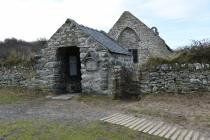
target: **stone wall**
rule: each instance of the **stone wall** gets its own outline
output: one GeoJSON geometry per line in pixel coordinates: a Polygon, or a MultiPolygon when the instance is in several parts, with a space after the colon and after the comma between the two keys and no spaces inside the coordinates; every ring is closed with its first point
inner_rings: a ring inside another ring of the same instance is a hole
{"type": "Polygon", "coordinates": [[[197,91],[197,92],[210,91],[210,65],[208,64],[201,64],[198,63],[194,64],[179,64],[171,65],[167,64],[156,66],[152,68],[141,70],[140,82],[141,86],[141,93],[176,93],[180,94],[185,93],[189,93],[197,91]]]}
{"type": "Polygon", "coordinates": [[[34,89],[40,89],[43,87],[38,83],[40,82],[36,80],[37,76],[36,71],[36,67],[32,66],[28,66],[16,65],[18,66],[6,67],[0,67],[0,87],[22,87],[34,89]]]}
{"type": "Polygon", "coordinates": [[[107,94],[108,86],[108,80],[109,62],[109,55],[110,55],[108,51],[98,46],[100,44],[95,44],[89,44],[90,48],[80,48],[80,55],[88,56],[88,52],[90,56],[89,58],[85,58],[81,65],[82,81],[81,80],[82,86],[82,92],[93,93],[95,92],[103,94],[107,94]]]}
{"type": "Polygon", "coordinates": [[[127,55],[115,54],[110,54],[110,56],[111,56],[109,60],[113,66],[121,66],[131,70],[133,69],[133,60],[132,56],[127,55]]]}
{"type": "Polygon", "coordinates": [[[92,42],[87,45],[91,47],[85,48],[80,48],[80,54],[86,56],[87,56],[87,53],[91,53],[96,64],[94,65],[97,65],[96,70],[88,70],[87,64],[88,63],[83,61],[81,65],[82,65],[81,69],[82,75],[82,88],[83,92],[86,92],[91,93],[96,92],[102,94],[111,94],[111,90],[112,82],[111,80],[112,76],[112,70],[114,66],[119,66],[132,70],[133,65],[132,61],[132,57],[128,55],[117,54],[111,53],[107,50],[99,46],[101,44],[97,44],[97,42],[92,42]]]}
{"type": "MultiPolygon", "coordinates": [[[[116,99],[120,98],[121,99],[127,99],[133,97],[139,97],[141,91],[140,90],[140,82],[133,79],[131,75],[133,74],[133,71],[122,66],[114,66],[112,70],[112,81],[111,92],[114,98],[116,99]]],[[[137,79],[139,78],[136,74],[137,79]]]]}
{"type": "MultiPolygon", "coordinates": [[[[132,80],[132,66],[129,72],[127,68],[121,63],[117,65],[117,61],[115,66],[113,64],[109,70],[107,67],[100,67],[100,71],[96,71],[96,73],[89,73],[88,71],[84,72],[83,80],[85,80],[85,76],[88,76],[92,78],[92,82],[87,79],[87,82],[83,81],[87,87],[82,88],[86,88],[87,92],[93,90],[88,88],[88,87],[92,87],[99,88],[98,91],[102,94],[111,94],[116,95],[119,97],[130,95],[128,96],[137,96],[144,93],[148,94],[149,93],[155,94],[164,93],[174,93],[183,94],[195,92],[210,92],[210,64],[198,64],[200,63],[192,64],[177,64],[173,65],[167,64],[151,67],[153,68],[145,68],[140,70],[140,75],[136,75],[136,80],[132,80]],[[96,84],[93,86],[88,84],[96,84]]],[[[23,87],[35,89],[46,89],[45,85],[43,85],[44,81],[40,81],[39,75],[37,73],[39,67],[35,66],[27,66],[17,65],[19,66],[7,67],[0,67],[0,87],[23,87]]],[[[129,63],[126,60],[124,64],[129,63]]],[[[100,65],[105,64],[104,62],[100,65]]]]}

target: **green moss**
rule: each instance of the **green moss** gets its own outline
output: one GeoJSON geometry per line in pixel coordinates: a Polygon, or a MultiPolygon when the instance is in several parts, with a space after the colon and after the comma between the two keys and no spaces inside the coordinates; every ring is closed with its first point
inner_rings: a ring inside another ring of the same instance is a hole
{"type": "Polygon", "coordinates": [[[24,73],[24,76],[27,80],[32,81],[33,79],[34,78],[35,78],[37,74],[35,70],[33,69],[30,70],[24,73]]]}

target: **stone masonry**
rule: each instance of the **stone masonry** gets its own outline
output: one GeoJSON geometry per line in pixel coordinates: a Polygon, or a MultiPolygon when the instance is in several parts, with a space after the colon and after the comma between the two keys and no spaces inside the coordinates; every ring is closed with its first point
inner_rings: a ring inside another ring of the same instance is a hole
{"type": "Polygon", "coordinates": [[[113,27],[108,34],[79,24],[69,18],[52,36],[48,42],[48,46],[41,51],[38,57],[36,57],[35,64],[28,66],[0,67],[0,87],[9,87],[14,86],[38,89],[43,89],[51,92],[62,93],[73,93],[78,92],[104,94],[113,94],[121,97],[125,95],[133,95],[137,96],[142,93],[160,93],[164,92],[173,93],[187,93],[197,91],[210,91],[210,68],[209,64],[182,64],[168,65],[170,64],[156,66],[151,69],[145,69],[142,66],[148,58],[157,56],[162,57],[166,57],[172,52],[163,39],[160,38],[157,28],[149,28],[129,12],[124,12],[120,18],[113,27]],[[138,63],[134,63],[134,54],[129,49],[137,49],[138,63]]]}
{"type": "MultiPolygon", "coordinates": [[[[42,69],[38,70],[38,72],[41,78],[42,83],[40,84],[44,84],[52,91],[65,92],[67,85],[68,83],[64,79],[65,75],[62,71],[62,62],[57,59],[57,52],[59,48],[66,48],[64,47],[74,48],[79,47],[79,56],[81,64],[81,84],[82,92],[92,93],[109,94],[110,88],[110,73],[109,73],[114,65],[118,65],[123,66],[128,68],[132,68],[132,57],[127,50],[122,48],[104,32],[100,32],[96,30],[77,24],[75,21],[68,19],[58,31],[52,36],[48,42],[48,47],[42,51],[42,56],[41,62],[43,65],[42,69]],[[109,48],[105,48],[108,47],[102,43],[106,42],[109,48]]],[[[73,82],[69,84],[73,85],[73,82]]],[[[70,91],[66,91],[67,92],[71,92],[71,88],[70,91]]]]}
{"type": "Polygon", "coordinates": [[[140,78],[141,76],[140,83],[141,89],[141,93],[152,93],[156,94],[161,93],[171,93],[184,94],[188,94],[194,92],[209,92],[210,90],[210,65],[208,64],[204,64],[196,63],[194,64],[173,64],[175,65],[166,64],[155,66],[152,68],[147,69],[143,69],[142,68],[140,78]]]}
{"type": "Polygon", "coordinates": [[[157,56],[160,57],[167,57],[167,55],[171,53],[171,49],[169,48],[165,42],[159,35],[157,28],[154,27],[150,29],[149,27],[148,27],[142,22],[137,18],[127,11],[125,11],[111,29],[108,34],[114,39],[119,42],[119,44],[125,48],[130,49],[138,49],[138,65],[141,65],[146,62],[148,58],[152,56],[153,57],[157,56]]]}

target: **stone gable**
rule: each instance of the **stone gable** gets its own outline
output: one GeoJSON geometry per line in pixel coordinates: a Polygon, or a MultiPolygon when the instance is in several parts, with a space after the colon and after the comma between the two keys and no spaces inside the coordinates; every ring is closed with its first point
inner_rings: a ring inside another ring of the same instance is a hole
{"type": "Polygon", "coordinates": [[[138,61],[140,65],[146,62],[147,59],[151,56],[157,56],[162,57],[166,56],[172,52],[165,42],[159,35],[157,28],[153,28],[151,29],[138,19],[129,12],[125,11],[114,25],[109,32],[109,36],[118,41],[120,45],[126,48],[131,49],[138,49],[138,61]]]}

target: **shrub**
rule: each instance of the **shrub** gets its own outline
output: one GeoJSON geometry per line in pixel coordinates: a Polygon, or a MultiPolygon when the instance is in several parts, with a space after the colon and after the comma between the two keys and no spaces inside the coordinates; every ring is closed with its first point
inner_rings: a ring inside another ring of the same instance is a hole
{"type": "Polygon", "coordinates": [[[36,54],[38,54],[41,49],[46,47],[47,42],[46,39],[40,39],[36,41],[31,42],[27,42],[22,40],[18,40],[14,38],[10,38],[12,39],[5,39],[4,42],[0,42],[0,65],[6,66],[10,66],[20,64],[29,64],[33,62],[34,56],[36,54]]]}
{"type": "Polygon", "coordinates": [[[167,58],[153,57],[149,58],[146,64],[148,66],[152,66],[160,64],[170,64],[181,63],[179,64],[186,63],[210,63],[210,40],[202,40],[200,41],[192,41],[192,43],[190,46],[186,46],[177,50],[176,49],[172,55],[171,55],[166,59],[167,58]]]}
{"type": "Polygon", "coordinates": [[[12,51],[5,60],[4,62],[4,66],[5,64],[12,65],[19,63],[20,59],[18,57],[17,53],[14,51],[12,51]]]}

